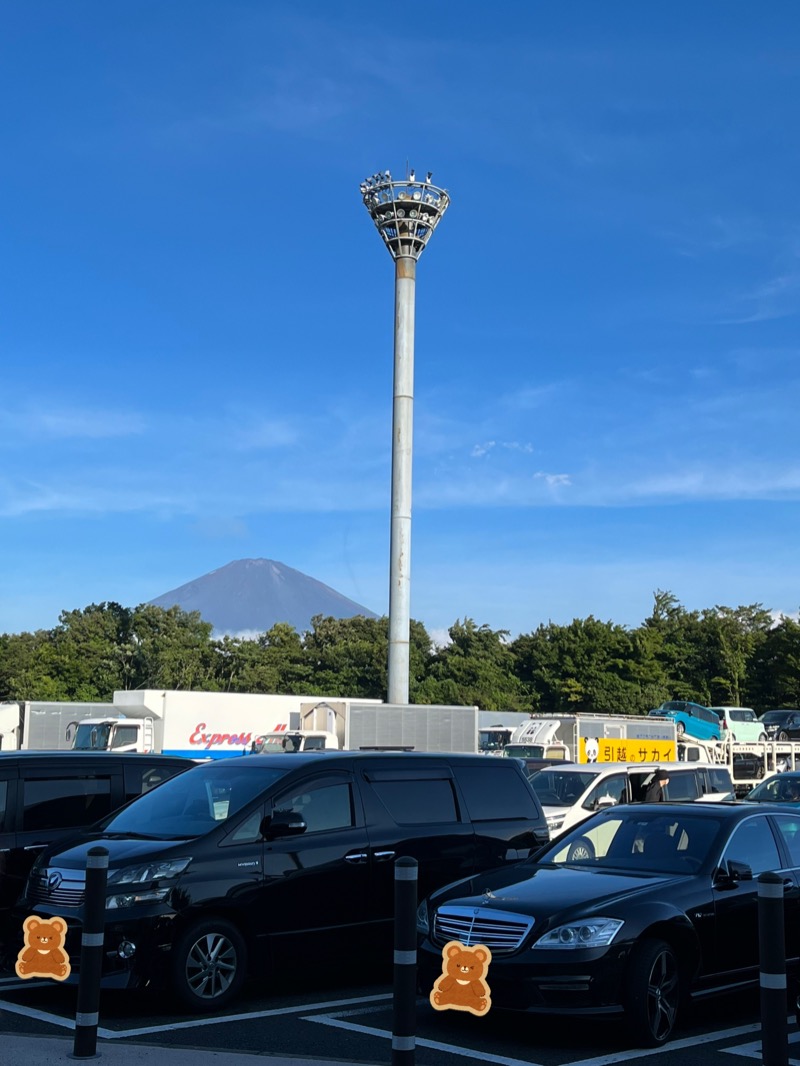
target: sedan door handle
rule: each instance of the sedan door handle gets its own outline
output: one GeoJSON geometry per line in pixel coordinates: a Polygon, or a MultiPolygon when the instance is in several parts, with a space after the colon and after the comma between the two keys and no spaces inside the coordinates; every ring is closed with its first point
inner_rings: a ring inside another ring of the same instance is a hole
{"type": "Polygon", "coordinates": [[[368,855],[365,851],[360,853],[350,853],[344,856],[344,860],[352,864],[358,864],[366,862],[368,859],[368,855]]]}
{"type": "Polygon", "coordinates": [[[377,861],[387,861],[395,857],[395,851],[391,850],[384,851],[375,851],[374,856],[377,861]]]}

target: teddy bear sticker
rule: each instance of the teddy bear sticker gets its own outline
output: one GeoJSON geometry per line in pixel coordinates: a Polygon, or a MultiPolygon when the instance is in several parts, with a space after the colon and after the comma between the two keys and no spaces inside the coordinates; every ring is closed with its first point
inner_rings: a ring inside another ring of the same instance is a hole
{"type": "Polygon", "coordinates": [[[23,979],[34,977],[49,978],[60,981],[64,980],[69,976],[71,969],[69,958],[63,947],[67,930],[67,922],[58,916],[45,921],[33,915],[26,918],[23,924],[25,946],[20,950],[15,967],[17,975],[23,979]]]}
{"type": "Polygon", "coordinates": [[[491,1004],[490,989],[485,979],[492,956],[489,948],[483,945],[468,947],[458,940],[448,941],[443,950],[442,974],[435,982],[429,998],[432,1006],[437,1010],[453,1009],[469,1012],[481,1017],[489,1011],[491,1004]]]}

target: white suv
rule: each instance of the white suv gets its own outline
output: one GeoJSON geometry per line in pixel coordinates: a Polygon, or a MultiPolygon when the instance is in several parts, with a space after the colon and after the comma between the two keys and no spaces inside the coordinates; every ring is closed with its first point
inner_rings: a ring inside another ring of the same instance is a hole
{"type": "Polygon", "coordinates": [[[754,710],[750,708],[726,706],[718,706],[712,708],[720,718],[721,736],[722,741],[729,740],[748,743],[767,740],[767,734],[763,723],[758,719],[754,710]]]}
{"type": "Polygon", "coordinates": [[[728,767],[704,763],[662,762],[629,764],[619,763],[570,764],[561,763],[542,768],[530,775],[530,781],[544,810],[551,837],[578,823],[597,810],[609,805],[642,801],[647,786],[658,769],[668,770],[669,780],[664,789],[664,797],[666,801],[731,800],[735,798],[734,787],[728,767]]]}

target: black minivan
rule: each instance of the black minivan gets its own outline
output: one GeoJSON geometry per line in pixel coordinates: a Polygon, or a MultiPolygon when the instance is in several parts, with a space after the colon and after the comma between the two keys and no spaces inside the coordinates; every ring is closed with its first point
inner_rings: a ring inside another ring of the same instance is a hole
{"type": "Polygon", "coordinates": [[[59,844],[97,822],[132,799],[145,793],[170,777],[195,765],[193,760],[175,756],[129,753],[22,750],[0,752],[0,943],[10,910],[23,889],[36,856],[49,845],[59,844]]]}
{"type": "Polygon", "coordinates": [[[68,922],[67,950],[77,974],[87,851],[101,844],[109,851],[103,984],[106,988],[168,987],[191,1010],[216,1010],[235,998],[247,973],[276,974],[282,962],[332,950],[349,955],[391,944],[395,859],[405,855],[418,859],[419,898],[450,881],[525,858],[549,839],[543,812],[519,762],[474,755],[322,751],[296,754],[256,755],[201,764],[128,805],[71,846],[46,850],[37,861],[16,911],[20,924],[26,915],[59,916],[68,922]]]}

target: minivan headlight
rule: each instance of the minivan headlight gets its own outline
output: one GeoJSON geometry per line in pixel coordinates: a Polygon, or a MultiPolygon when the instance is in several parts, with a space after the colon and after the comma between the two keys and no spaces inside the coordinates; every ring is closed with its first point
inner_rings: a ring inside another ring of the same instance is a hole
{"type": "Polygon", "coordinates": [[[624,924],[624,920],[600,917],[561,925],[543,935],[539,940],[532,944],[532,949],[542,948],[553,949],[581,949],[602,947],[610,944],[624,924]]]}
{"type": "Polygon", "coordinates": [[[186,858],[144,863],[115,870],[110,873],[107,880],[108,887],[114,889],[129,885],[129,890],[106,895],[106,910],[123,909],[133,906],[164,901],[172,889],[172,885],[156,885],[152,883],[177,878],[191,863],[191,858],[186,858]]]}
{"type": "Polygon", "coordinates": [[[138,865],[119,868],[110,872],[107,879],[107,885],[139,884],[176,877],[183,872],[191,862],[191,858],[183,858],[161,861],[149,862],[138,865]]]}

